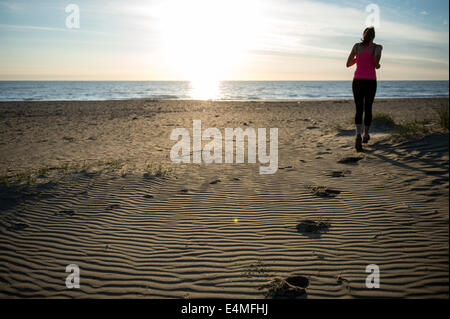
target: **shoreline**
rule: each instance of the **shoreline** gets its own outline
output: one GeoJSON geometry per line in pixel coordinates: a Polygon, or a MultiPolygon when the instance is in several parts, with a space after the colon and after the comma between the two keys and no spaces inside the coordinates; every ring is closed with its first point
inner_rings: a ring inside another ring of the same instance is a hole
{"type": "MultiPolygon", "coordinates": [[[[115,99],[93,100],[22,100],[0,101],[0,103],[33,102],[97,102],[120,101],[124,102],[131,101],[140,101],[151,100],[163,102],[165,101],[196,102],[264,102],[279,102],[283,103],[286,102],[310,102],[319,101],[317,102],[326,101],[353,101],[352,97],[337,98],[333,97],[333,98],[289,99],[277,99],[273,100],[267,99],[198,99],[158,98],[147,97],[145,98],[137,98],[115,99]]],[[[391,101],[395,100],[436,99],[449,99],[449,96],[422,96],[418,97],[382,97],[380,98],[376,97],[374,101],[381,101],[386,100],[391,101]]]]}

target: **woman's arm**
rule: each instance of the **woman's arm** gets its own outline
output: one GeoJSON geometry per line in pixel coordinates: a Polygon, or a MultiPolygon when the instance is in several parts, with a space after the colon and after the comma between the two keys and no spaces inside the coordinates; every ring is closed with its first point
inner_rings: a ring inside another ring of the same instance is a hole
{"type": "Polygon", "coordinates": [[[376,69],[379,69],[381,67],[379,63],[381,58],[383,47],[381,45],[377,45],[375,49],[375,63],[376,69]]]}
{"type": "Polygon", "coordinates": [[[349,55],[346,66],[348,67],[346,68],[353,66],[356,62],[356,48],[357,44],[355,44],[352,49],[349,55]]]}

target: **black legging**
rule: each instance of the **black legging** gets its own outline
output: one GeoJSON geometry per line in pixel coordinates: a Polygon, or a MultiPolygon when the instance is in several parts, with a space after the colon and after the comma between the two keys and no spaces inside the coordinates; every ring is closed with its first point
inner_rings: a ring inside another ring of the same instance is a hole
{"type": "Polygon", "coordinates": [[[361,125],[363,121],[363,113],[365,113],[364,120],[364,126],[370,126],[372,121],[372,107],[374,100],[377,88],[377,81],[373,79],[354,79],[352,86],[355,104],[356,106],[355,125],[361,125]]]}

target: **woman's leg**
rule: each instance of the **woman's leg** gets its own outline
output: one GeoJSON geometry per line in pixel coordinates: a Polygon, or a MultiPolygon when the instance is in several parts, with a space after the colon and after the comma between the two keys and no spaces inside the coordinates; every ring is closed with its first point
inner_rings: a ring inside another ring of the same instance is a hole
{"type": "Polygon", "coordinates": [[[372,107],[376,93],[377,87],[377,81],[375,80],[367,80],[365,84],[366,84],[365,92],[364,119],[365,132],[364,135],[367,139],[369,135],[369,131],[372,121],[372,107]]]}
{"type": "Polygon", "coordinates": [[[362,152],[362,144],[361,131],[362,121],[364,106],[364,92],[362,84],[363,81],[358,79],[354,79],[352,86],[354,98],[356,109],[355,119],[356,131],[356,140],[355,147],[358,152],[362,152]]]}
{"type": "Polygon", "coordinates": [[[364,102],[364,93],[362,85],[362,81],[358,79],[354,79],[353,82],[352,87],[353,93],[356,109],[355,119],[356,131],[356,135],[360,135],[361,133],[361,128],[363,120],[364,102]]]}

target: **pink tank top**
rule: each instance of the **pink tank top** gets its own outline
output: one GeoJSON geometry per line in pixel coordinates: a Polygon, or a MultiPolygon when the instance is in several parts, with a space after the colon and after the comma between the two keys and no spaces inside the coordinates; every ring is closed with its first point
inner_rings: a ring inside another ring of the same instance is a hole
{"type": "Polygon", "coordinates": [[[375,79],[376,81],[375,60],[375,56],[369,52],[369,47],[374,43],[370,43],[365,49],[362,53],[356,55],[356,63],[357,65],[356,70],[354,76],[355,79],[375,79]]]}

